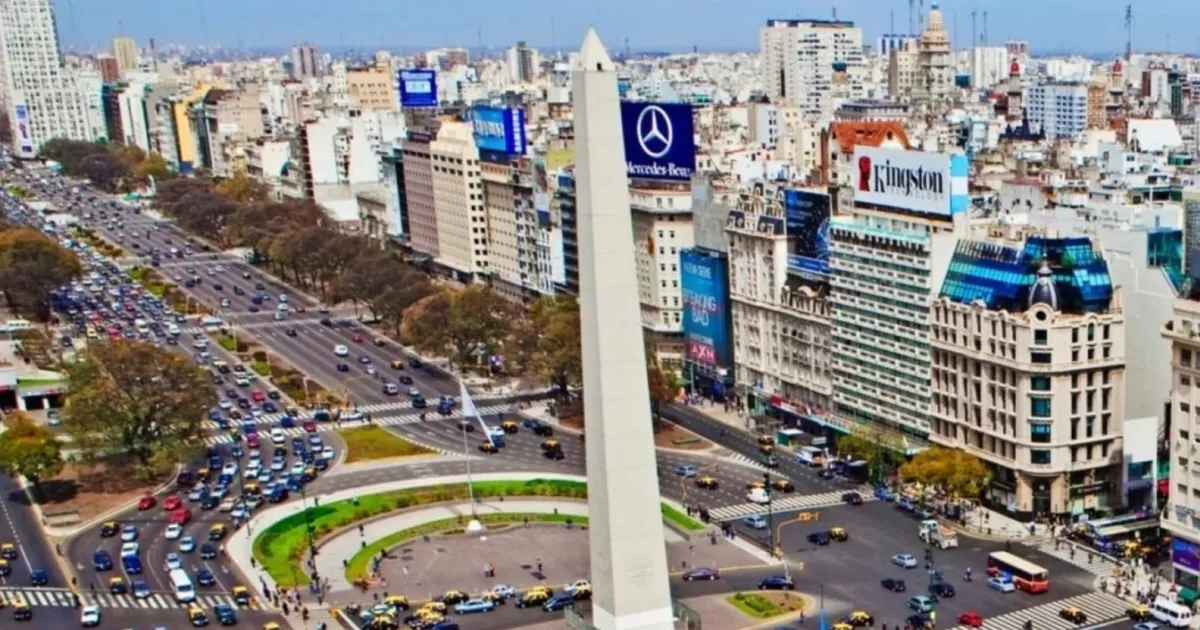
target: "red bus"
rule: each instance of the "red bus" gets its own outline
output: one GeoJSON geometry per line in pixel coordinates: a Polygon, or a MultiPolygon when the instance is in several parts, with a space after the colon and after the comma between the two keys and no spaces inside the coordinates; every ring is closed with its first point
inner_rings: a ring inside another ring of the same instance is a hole
{"type": "Polygon", "coordinates": [[[1006,576],[1010,578],[1017,589],[1033,594],[1049,592],[1050,586],[1049,571],[1043,568],[1007,552],[1000,551],[989,554],[987,573],[990,577],[1006,576]]]}

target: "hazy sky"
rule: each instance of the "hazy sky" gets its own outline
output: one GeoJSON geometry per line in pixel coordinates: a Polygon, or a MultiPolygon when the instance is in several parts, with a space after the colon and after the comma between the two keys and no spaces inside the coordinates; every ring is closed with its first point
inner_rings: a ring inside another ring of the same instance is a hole
{"type": "MultiPolygon", "coordinates": [[[[104,47],[115,34],[130,34],[142,44],[151,37],[161,43],[284,46],[303,41],[330,46],[339,44],[372,49],[380,46],[431,47],[450,45],[506,46],[521,38],[537,46],[576,47],[590,24],[610,48],[623,49],[626,37],[634,50],[675,50],[692,48],[757,49],[758,30],[768,17],[830,18],[836,6],[838,18],[852,20],[863,27],[868,42],[888,30],[893,11],[897,31],[907,31],[908,0],[266,0],[54,0],[58,10],[60,35],[66,48],[104,47]]],[[[978,22],[982,31],[982,9],[988,8],[988,41],[995,44],[1011,38],[1029,40],[1032,51],[1118,51],[1124,49],[1124,0],[945,0],[940,4],[955,45],[967,46],[971,37],[971,10],[980,11],[978,22]]],[[[1135,0],[1134,48],[1194,53],[1200,49],[1200,0],[1135,0]]]]}

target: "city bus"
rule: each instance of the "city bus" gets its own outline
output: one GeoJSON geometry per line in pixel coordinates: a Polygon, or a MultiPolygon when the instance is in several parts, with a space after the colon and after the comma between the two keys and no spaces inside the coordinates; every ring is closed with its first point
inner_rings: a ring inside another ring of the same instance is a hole
{"type": "Polygon", "coordinates": [[[1089,532],[1091,539],[1091,545],[1099,552],[1119,557],[1127,555],[1127,550],[1139,550],[1143,545],[1149,549],[1153,549],[1160,536],[1159,520],[1155,519],[1150,519],[1105,525],[1098,527],[1090,527],[1089,532]]]}
{"type": "Polygon", "coordinates": [[[1045,569],[1008,552],[999,551],[989,554],[988,561],[987,574],[991,577],[1005,576],[1011,580],[1017,589],[1033,594],[1048,592],[1050,587],[1049,572],[1045,569]]]}

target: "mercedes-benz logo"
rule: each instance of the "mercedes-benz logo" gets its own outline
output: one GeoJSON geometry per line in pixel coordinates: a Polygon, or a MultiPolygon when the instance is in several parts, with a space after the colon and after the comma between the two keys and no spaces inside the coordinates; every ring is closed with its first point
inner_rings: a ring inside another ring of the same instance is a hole
{"type": "Polygon", "coordinates": [[[637,119],[637,136],[639,145],[645,154],[651,158],[656,159],[664,157],[670,150],[673,140],[673,128],[669,117],[664,109],[656,105],[649,105],[642,110],[637,119]]]}

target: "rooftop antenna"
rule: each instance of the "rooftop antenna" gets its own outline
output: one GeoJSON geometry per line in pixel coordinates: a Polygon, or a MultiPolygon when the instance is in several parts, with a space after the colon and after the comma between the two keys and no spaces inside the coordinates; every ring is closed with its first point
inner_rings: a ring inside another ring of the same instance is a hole
{"type": "Polygon", "coordinates": [[[481,27],[477,27],[477,47],[482,50],[483,48],[482,30],[481,27]]]}
{"type": "Polygon", "coordinates": [[[553,50],[557,50],[556,27],[555,18],[555,14],[552,8],[549,13],[550,25],[551,43],[551,47],[553,50]]]}
{"type": "Polygon", "coordinates": [[[915,4],[916,0],[908,0],[909,9],[908,30],[909,35],[915,35],[916,31],[914,17],[915,19],[915,4]]]}
{"type": "Polygon", "coordinates": [[[624,41],[625,45],[625,58],[628,60],[630,57],[630,46],[629,39],[627,36],[624,41]]]}
{"type": "Polygon", "coordinates": [[[895,32],[895,14],[894,9],[890,11],[890,22],[889,33],[894,34],[895,32]]]}
{"type": "Polygon", "coordinates": [[[837,16],[837,10],[836,6],[832,6],[832,18],[834,22],[838,19],[837,16]]]}
{"type": "Polygon", "coordinates": [[[1132,3],[1130,0],[1126,6],[1124,21],[1126,32],[1125,60],[1128,64],[1131,58],[1132,48],[1132,32],[1133,18],[1132,3]]]}
{"type": "Polygon", "coordinates": [[[988,42],[988,16],[989,12],[985,9],[982,13],[983,17],[982,43],[985,47],[988,42]]]}
{"type": "Polygon", "coordinates": [[[977,26],[977,11],[973,9],[970,13],[972,28],[972,48],[976,47],[979,41],[978,37],[977,26]]]}
{"type": "Polygon", "coordinates": [[[923,32],[925,27],[925,8],[924,10],[925,0],[918,0],[918,28],[920,32],[923,32]]]}

